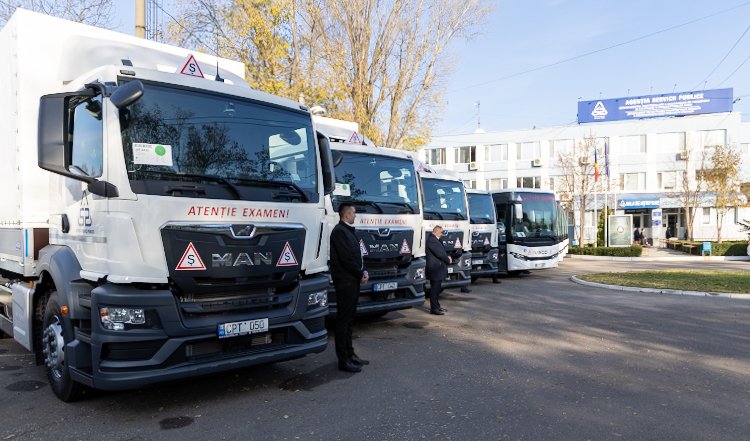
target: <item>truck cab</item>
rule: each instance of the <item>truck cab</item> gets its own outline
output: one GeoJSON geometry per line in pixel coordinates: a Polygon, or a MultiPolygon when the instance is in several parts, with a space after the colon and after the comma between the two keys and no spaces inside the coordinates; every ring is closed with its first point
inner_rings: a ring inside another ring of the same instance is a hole
{"type": "Polygon", "coordinates": [[[449,288],[456,287],[466,289],[471,282],[472,258],[472,250],[468,203],[463,182],[455,175],[442,171],[436,171],[421,163],[420,177],[422,186],[424,210],[423,215],[423,236],[426,240],[427,235],[432,233],[433,227],[440,225],[444,231],[440,240],[453,263],[448,266],[448,276],[442,287],[449,288]]]}
{"type": "Polygon", "coordinates": [[[498,229],[496,223],[496,213],[492,196],[489,192],[472,189],[466,190],[469,207],[472,256],[472,262],[471,279],[473,283],[480,277],[491,277],[494,283],[498,283],[498,229]]]}
{"type": "MultiPolygon", "coordinates": [[[[330,232],[339,220],[337,212],[341,202],[349,202],[355,205],[358,215],[354,224],[365,268],[369,274],[369,281],[361,286],[356,313],[360,315],[381,315],[391,311],[421,305],[424,301],[425,267],[425,254],[422,227],[421,193],[413,154],[387,148],[376,147],[360,134],[356,123],[323,117],[315,116],[316,129],[329,137],[333,157],[336,182],[331,198],[327,218],[330,232]]],[[[332,287],[329,291],[329,306],[331,317],[336,317],[336,294],[332,287]]]]}
{"type": "Polygon", "coordinates": [[[107,390],[136,388],[148,384],[300,357],[326,349],[328,243],[323,241],[325,198],[333,189],[333,171],[327,139],[315,133],[310,111],[296,102],[253,90],[244,80],[243,64],[38,14],[19,9],[0,34],[0,48],[10,66],[0,79],[13,96],[2,96],[5,123],[1,127],[6,188],[18,188],[22,209],[3,207],[1,236],[23,245],[0,263],[13,303],[0,322],[11,324],[12,337],[37,355],[38,362],[46,366],[53,391],[62,401],[77,399],[85,386],[107,390]],[[203,74],[216,66],[216,75],[203,74]]]}

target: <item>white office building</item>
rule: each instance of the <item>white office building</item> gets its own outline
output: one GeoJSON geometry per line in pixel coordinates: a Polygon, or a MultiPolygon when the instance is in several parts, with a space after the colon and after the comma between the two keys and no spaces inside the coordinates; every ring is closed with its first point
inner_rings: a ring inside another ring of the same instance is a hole
{"type": "MultiPolygon", "coordinates": [[[[693,177],[702,166],[700,158],[708,157],[715,145],[730,146],[741,152],[742,164],[740,182],[750,182],[750,122],[742,122],[740,113],[725,112],[698,115],[598,122],[524,130],[467,134],[435,137],[420,152],[420,159],[436,168],[455,171],[470,188],[490,190],[516,187],[539,188],[561,192],[563,169],[560,162],[561,155],[571,154],[577,146],[596,145],[600,175],[595,197],[590,197],[583,220],[584,232],[583,243],[592,242],[596,231],[594,212],[602,209],[606,193],[609,205],[618,214],[633,214],[633,228],[643,227],[646,235],[655,242],[663,238],[668,227],[679,238],[685,237],[685,210],[678,195],[682,191],[684,172],[693,177]]],[[[704,193],[693,221],[693,237],[697,240],[716,240],[717,233],[715,200],[710,193],[704,193]]],[[[745,203],[731,209],[724,217],[721,235],[723,240],[742,240],[748,238],[736,221],[750,218],[750,210],[745,203]]],[[[580,226],[579,210],[570,210],[569,222],[580,226]]],[[[591,161],[593,155],[580,161],[591,161]]]]}

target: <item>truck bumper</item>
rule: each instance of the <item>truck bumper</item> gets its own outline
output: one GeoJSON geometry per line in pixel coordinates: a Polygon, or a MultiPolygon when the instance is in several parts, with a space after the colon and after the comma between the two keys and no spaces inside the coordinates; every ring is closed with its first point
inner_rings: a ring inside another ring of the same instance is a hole
{"type": "MultiPolygon", "coordinates": [[[[379,279],[371,280],[361,286],[356,313],[358,315],[368,315],[409,308],[424,304],[425,267],[427,263],[421,257],[412,261],[404,275],[395,279],[379,279]],[[388,283],[397,283],[397,289],[375,290],[388,283]],[[417,277],[418,272],[422,277],[417,277]]],[[[334,319],[337,313],[336,304],[336,294],[332,285],[329,290],[329,316],[334,319]]]]}
{"type": "MultiPolygon", "coordinates": [[[[140,290],[134,287],[119,285],[103,285],[91,292],[91,333],[76,327],[74,341],[66,347],[66,358],[74,380],[98,389],[107,390],[131,389],[154,383],[190,377],[301,357],[307,354],[325,351],[327,344],[327,333],[325,327],[326,306],[313,305],[308,309],[308,294],[325,290],[328,285],[328,276],[321,276],[301,281],[293,292],[272,296],[282,300],[275,305],[253,308],[252,302],[245,304],[242,310],[224,310],[220,312],[197,313],[193,303],[190,314],[170,290],[140,290]],[[105,329],[99,320],[99,310],[101,306],[143,308],[146,312],[146,326],[116,331],[105,329]],[[219,339],[218,324],[244,321],[268,318],[268,332],[219,339]]],[[[203,307],[228,305],[207,305],[203,307]]]]}
{"type": "Polygon", "coordinates": [[[493,248],[485,252],[472,252],[472,261],[471,278],[475,279],[479,277],[493,277],[497,275],[498,269],[498,248],[493,248]]]}

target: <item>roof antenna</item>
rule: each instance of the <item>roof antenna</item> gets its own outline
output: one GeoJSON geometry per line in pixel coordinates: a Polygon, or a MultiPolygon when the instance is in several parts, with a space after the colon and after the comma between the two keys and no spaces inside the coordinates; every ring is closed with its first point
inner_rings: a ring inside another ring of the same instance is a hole
{"type": "Polygon", "coordinates": [[[216,58],[217,56],[216,63],[216,70],[215,81],[224,83],[224,79],[220,76],[219,71],[219,44],[218,35],[216,35],[216,58]]]}
{"type": "Polygon", "coordinates": [[[222,82],[223,84],[224,80],[221,76],[220,78],[219,69],[219,64],[218,59],[217,57],[216,68],[216,72],[215,81],[222,82]]]}

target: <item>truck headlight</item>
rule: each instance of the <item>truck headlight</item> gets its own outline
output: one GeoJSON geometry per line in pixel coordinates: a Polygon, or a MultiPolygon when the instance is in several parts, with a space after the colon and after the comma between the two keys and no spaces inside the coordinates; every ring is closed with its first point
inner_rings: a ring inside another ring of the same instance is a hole
{"type": "Polygon", "coordinates": [[[126,329],[126,325],[146,325],[146,317],[145,310],[141,308],[113,307],[99,307],[101,325],[106,329],[119,331],[126,329]]]}
{"type": "Polygon", "coordinates": [[[414,275],[414,279],[416,280],[425,279],[425,268],[417,268],[415,271],[414,275]]]}
{"type": "Polygon", "coordinates": [[[325,291],[320,291],[318,292],[312,293],[308,295],[308,306],[313,306],[318,305],[322,307],[326,307],[328,303],[327,292],[325,291]]]}

